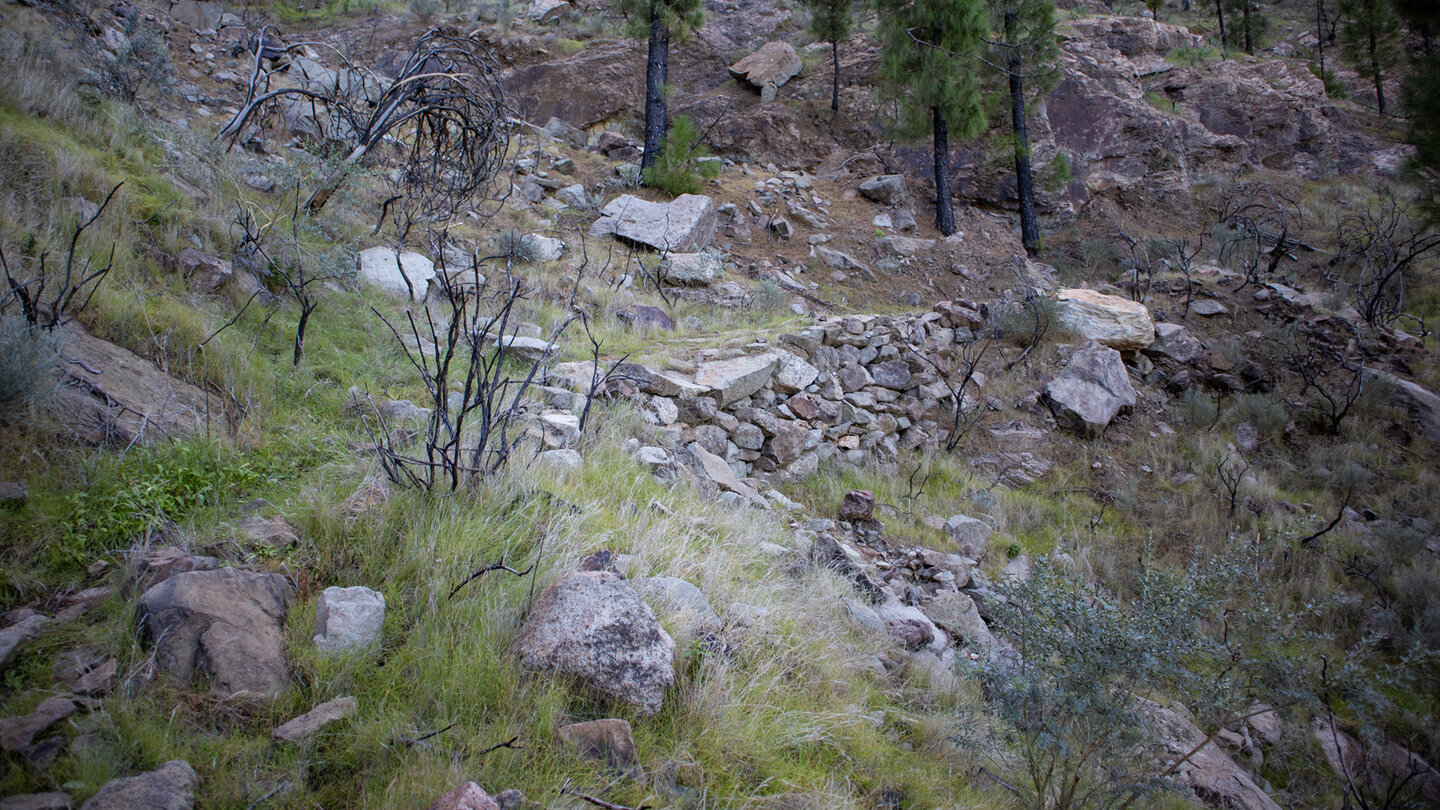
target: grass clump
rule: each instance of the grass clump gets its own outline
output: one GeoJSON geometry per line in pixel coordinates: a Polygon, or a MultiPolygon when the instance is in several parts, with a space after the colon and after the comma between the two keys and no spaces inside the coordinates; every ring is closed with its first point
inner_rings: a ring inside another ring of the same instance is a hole
{"type": "Polygon", "coordinates": [[[50,396],[56,390],[56,375],[62,363],[61,338],[53,331],[36,328],[19,315],[0,315],[0,422],[12,419],[23,409],[50,396]]]}

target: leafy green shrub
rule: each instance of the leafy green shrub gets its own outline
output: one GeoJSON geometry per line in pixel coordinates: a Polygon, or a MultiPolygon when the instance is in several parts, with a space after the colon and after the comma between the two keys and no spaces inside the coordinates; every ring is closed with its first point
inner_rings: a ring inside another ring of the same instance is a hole
{"type": "Polygon", "coordinates": [[[198,441],[144,449],[118,463],[123,465],[118,473],[70,495],[71,518],[65,550],[77,557],[122,545],[166,522],[179,522],[197,509],[232,500],[266,480],[264,474],[251,463],[238,460],[213,443],[198,441]]]}
{"type": "Polygon", "coordinates": [[[56,371],[61,365],[61,338],[52,331],[31,326],[23,317],[16,315],[0,315],[0,421],[4,421],[26,406],[45,399],[56,390],[56,371]]]}
{"type": "Polygon", "coordinates": [[[643,173],[646,186],[658,189],[673,197],[683,194],[698,194],[703,190],[702,181],[718,178],[720,171],[720,163],[703,159],[710,156],[702,141],[702,136],[692,118],[688,116],[680,116],[673,121],[665,143],[665,148],[657,158],[655,164],[643,173]]]}
{"type": "Polygon", "coordinates": [[[1048,192],[1057,192],[1065,188],[1073,178],[1073,170],[1067,154],[1062,151],[1058,151],[1048,163],[1048,169],[1040,183],[1041,188],[1048,192]]]}

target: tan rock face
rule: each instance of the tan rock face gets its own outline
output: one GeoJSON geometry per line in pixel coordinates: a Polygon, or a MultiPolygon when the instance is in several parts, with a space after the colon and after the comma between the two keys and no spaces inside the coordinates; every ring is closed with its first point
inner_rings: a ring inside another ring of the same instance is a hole
{"type": "Polygon", "coordinates": [[[1154,341],[1154,324],[1146,307],[1141,303],[1084,289],[1065,289],[1056,294],[1060,305],[1060,321],[1064,327],[1084,338],[1116,350],[1129,351],[1144,349],[1154,341]]]}

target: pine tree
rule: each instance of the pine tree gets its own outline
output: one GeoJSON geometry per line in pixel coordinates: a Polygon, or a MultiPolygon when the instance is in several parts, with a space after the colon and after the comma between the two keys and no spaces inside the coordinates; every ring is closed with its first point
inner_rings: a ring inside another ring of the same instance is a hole
{"type": "Polygon", "coordinates": [[[852,0],[802,0],[812,14],[812,19],[808,30],[820,40],[831,43],[833,67],[832,101],[831,110],[839,111],[839,75],[838,42],[849,38],[852,26],[852,0]]]}
{"type": "Polygon", "coordinates": [[[666,97],[668,81],[668,55],[671,36],[681,41],[702,24],[705,10],[703,0],[617,0],[616,9],[627,19],[627,31],[632,37],[648,37],[645,102],[645,135],[641,166],[644,170],[651,167],[662,150],[669,124],[666,97]]]}
{"type": "Polygon", "coordinates": [[[1255,0],[1225,0],[1225,4],[1230,13],[1232,24],[1238,14],[1240,22],[1240,30],[1235,32],[1244,51],[1249,54],[1253,54],[1263,30],[1268,26],[1268,22],[1259,3],[1255,0]]]}
{"type": "Polygon", "coordinates": [[[1420,37],[1423,48],[1413,61],[1402,85],[1402,102],[1406,118],[1406,141],[1416,148],[1407,164],[1412,177],[1422,189],[1421,202],[1431,226],[1440,226],[1440,50],[1434,47],[1432,39],[1440,29],[1440,9],[1430,0],[1395,0],[1395,7],[1413,33],[1420,37]]]}
{"type": "Polygon", "coordinates": [[[894,93],[899,113],[895,125],[898,136],[920,139],[928,128],[933,137],[934,171],[937,197],[936,228],[947,237],[956,231],[949,173],[949,135],[952,128],[959,137],[969,139],[983,131],[985,120],[976,73],[977,57],[988,28],[984,0],[877,0],[881,61],[878,74],[882,85],[894,93]]]}
{"type": "Polygon", "coordinates": [[[1030,92],[1041,92],[1051,86],[1058,73],[1053,67],[1058,51],[1054,34],[1054,7],[1051,0],[991,0],[997,30],[996,47],[999,52],[995,65],[1003,64],[1009,87],[1017,194],[1019,205],[1022,241],[1027,252],[1033,255],[1039,247],[1040,235],[1035,205],[1026,108],[1027,80],[1030,92]]]}
{"type": "Polygon", "coordinates": [[[1384,82],[1401,62],[1400,38],[1401,25],[1388,0],[1340,0],[1340,43],[1343,53],[1350,59],[1361,76],[1373,82],[1379,111],[1383,116],[1387,111],[1384,82]]]}

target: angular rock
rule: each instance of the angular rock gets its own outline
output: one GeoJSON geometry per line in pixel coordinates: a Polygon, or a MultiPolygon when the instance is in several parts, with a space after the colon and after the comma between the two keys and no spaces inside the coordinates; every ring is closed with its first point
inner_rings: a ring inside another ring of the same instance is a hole
{"type": "Polygon", "coordinates": [[[541,452],[536,458],[537,463],[561,472],[578,469],[583,465],[583,457],[578,451],[571,449],[555,449],[541,452]]]}
{"type": "Polygon", "coordinates": [[[81,810],[194,810],[194,790],[198,781],[195,772],[188,763],[181,760],[171,760],[153,771],[109,782],[81,806],[81,810]]]}
{"type": "Polygon", "coordinates": [[[1059,321],[1062,326],[1084,338],[1114,349],[1130,351],[1144,349],[1154,341],[1154,326],[1145,304],[1116,296],[1105,295],[1086,289],[1063,289],[1056,294],[1059,305],[1059,321]]]}
{"type": "Polygon", "coordinates": [[[977,559],[984,554],[988,540],[993,531],[990,525],[980,520],[958,513],[945,521],[945,530],[950,539],[958,545],[961,554],[972,559],[977,559]]]}
{"type": "Polygon", "coordinates": [[[777,352],[779,359],[779,367],[776,371],[773,378],[776,389],[782,393],[789,394],[799,392],[815,381],[819,375],[819,369],[797,356],[788,352],[777,352]]]}
{"type": "Polygon", "coordinates": [[[903,391],[909,386],[912,377],[908,362],[898,358],[881,363],[875,363],[868,367],[875,384],[885,388],[903,391]]]}
{"type": "Polygon", "coordinates": [[[622,195],[606,204],[590,230],[591,236],[610,235],[663,252],[696,253],[704,249],[713,235],[718,222],[715,206],[711,198],[701,195],[684,194],[667,203],[652,203],[631,195],[622,195]]]}
{"type": "Polygon", "coordinates": [[[1091,438],[1099,435],[1118,413],[1132,409],[1136,402],[1136,394],[1119,353],[1113,349],[1091,343],[1073,355],[1064,371],[1043,388],[1042,399],[1062,426],[1091,438]]]}
{"type": "Polygon", "coordinates": [[[897,174],[874,176],[862,182],[859,187],[861,194],[874,201],[885,205],[898,206],[905,205],[908,201],[908,191],[905,176],[897,174]]]}
{"type": "Polygon", "coordinates": [[[1191,304],[1190,311],[1197,315],[1204,317],[1212,317],[1230,312],[1222,303],[1213,299],[1201,299],[1191,304]]]}
{"type": "Polygon", "coordinates": [[[187,684],[202,676],[211,679],[215,688],[223,693],[252,697],[272,697],[289,682],[282,627],[294,589],[278,574],[222,569],[179,573],[147,590],[139,600],[138,617],[144,638],[155,647],[158,670],[187,684]]]}
{"type": "Polygon", "coordinates": [[[815,255],[825,266],[842,270],[858,272],[868,280],[875,281],[876,277],[868,266],[846,253],[818,245],[815,249],[815,255]]]}
{"type": "Polygon", "coordinates": [[[228,282],[234,274],[231,263],[209,254],[205,254],[193,248],[184,248],[177,258],[177,264],[192,290],[206,294],[216,292],[228,282]]]}
{"type": "Polygon", "coordinates": [[[673,681],[674,642],[655,619],[654,613],[620,577],[607,571],[571,573],[547,588],[538,596],[513,645],[525,669],[573,677],[586,689],[608,699],[632,705],[644,716],[657,714],[673,681]]]}
{"type": "Polygon", "coordinates": [[[358,701],[352,696],[346,696],[322,703],[306,713],[290,720],[275,729],[272,733],[274,739],[284,742],[297,743],[310,739],[326,727],[353,715],[358,710],[358,701]]]}
{"type": "Polygon", "coordinates": [[[1143,350],[1146,354],[1159,357],[1166,357],[1178,363],[1185,364],[1195,361],[1204,351],[1204,346],[1182,325],[1164,322],[1154,323],[1154,341],[1143,350]]]}
{"type": "MultiPolygon", "coordinates": [[[[1279,805],[1215,743],[1211,741],[1190,758],[1176,775],[1177,781],[1192,788],[1196,794],[1217,805],[1238,810],[1279,810],[1279,805]]],[[[1187,754],[1206,739],[1206,735],[1178,713],[1142,698],[1137,698],[1141,709],[1153,719],[1159,740],[1171,759],[1187,754]]]]}
{"type": "Polygon", "coordinates": [[[879,600],[884,593],[880,585],[871,578],[865,570],[847,550],[845,546],[828,533],[822,531],[811,545],[809,560],[813,563],[833,570],[850,581],[857,591],[873,602],[879,600]]]}
{"type": "Polygon", "coordinates": [[[179,0],[170,7],[170,15],[177,21],[198,31],[205,30],[218,30],[223,14],[223,8],[219,3],[200,0],[179,0]]]}
{"type": "Polygon", "coordinates": [[[790,79],[799,74],[802,68],[802,61],[792,44],[780,41],[772,41],[764,44],[757,50],[729,67],[730,75],[738,81],[743,81],[762,90],[766,87],[777,88],[787,83],[790,79]]]}
{"type": "Polygon", "coordinates": [[[1366,368],[1364,372],[1367,378],[1380,380],[1390,388],[1393,402],[1407,409],[1418,424],[1421,432],[1431,442],[1440,443],[1440,397],[1432,392],[1413,382],[1383,371],[1366,368]]]}
{"type": "Polygon", "coordinates": [[[536,22],[549,22],[558,19],[572,7],[567,0],[531,0],[525,11],[526,18],[536,22]]]}
{"type": "Polygon", "coordinates": [[[876,611],[885,626],[886,633],[906,650],[913,651],[928,648],[937,655],[943,651],[946,641],[945,637],[923,612],[892,599],[876,607],[876,611]]]}
{"type": "Polygon", "coordinates": [[[52,405],[63,424],[85,443],[126,446],[200,434],[225,425],[223,401],[188,383],[164,373],[154,363],[112,343],[93,337],[74,322],[64,328],[65,356],[72,361],[65,364],[64,381],[52,405]]]}
{"type": "Polygon", "coordinates": [[[711,391],[722,409],[736,401],[750,396],[760,390],[771,378],[779,364],[778,354],[770,352],[757,354],[701,364],[695,373],[695,383],[711,391]]]}
{"type": "Polygon", "coordinates": [[[542,413],[536,420],[541,432],[541,438],[546,447],[560,449],[573,447],[580,439],[580,426],[578,417],[568,412],[542,413]]]}
{"type": "Polygon", "coordinates": [[[24,642],[39,637],[54,620],[42,615],[34,614],[20,620],[0,631],[0,670],[7,666],[11,658],[24,642]]]}
{"type": "Polygon", "coordinates": [[[140,564],[136,576],[136,587],[143,591],[179,573],[201,570],[214,570],[219,562],[215,557],[191,554],[178,547],[172,546],[165,546],[152,550],[140,564]]]}
{"type": "Polygon", "coordinates": [[[602,719],[560,726],[557,734],[563,742],[578,749],[582,756],[606,762],[610,767],[624,776],[639,779],[644,779],[644,772],[640,764],[630,723],[623,719],[602,719]]]}
{"type": "Polygon", "coordinates": [[[500,805],[481,788],[473,782],[467,782],[459,787],[443,795],[430,805],[428,810],[501,810],[500,805]]]}
{"type": "Polygon", "coordinates": [[[322,592],[317,602],[313,641],[321,652],[344,652],[368,648],[379,642],[383,629],[385,610],[385,599],[383,594],[363,586],[343,587],[330,586],[322,592]]]}
{"type": "Polygon", "coordinates": [[[0,750],[12,753],[18,753],[30,748],[36,736],[64,718],[69,717],[75,710],[74,701],[69,698],[56,697],[42,701],[30,714],[0,719],[0,750]]]}
{"type": "Polygon", "coordinates": [[[872,518],[875,504],[875,497],[872,491],[865,490],[850,490],[843,497],[838,516],[841,521],[851,521],[868,520],[872,518]]]}
{"type": "Polygon", "coordinates": [[[945,629],[958,639],[968,644],[987,650],[993,645],[994,641],[972,598],[966,594],[955,591],[945,590],[938,592],[923,605],[922,612],[937,625],[945,629]]]}
{"type": "Polygon", "coordinates": [[[753,487],[739,480],[734,471],[721,457],[707,450],[698,442],[691,442],[679,457],[694,474],[703,480],[711,481],[723,491],[734,493],[753,506],[764,509],[770,505],[753,487]]]}
{"type": "Polygon", "coordinates": [[[243,519],[237,527],[245,542],[251,545],[277,549],[287,549],[299,545],[299,539],[297,530],[281,518],[266,519],[258,515],[250,515],[243,519]]]}
{"type": "Polygon", "coordinates": [[[507,357],[515,358],[524,363],[538,363],[543,361],[553,349],[548,341],[538,338],[510,334],[510,335],[496,335],[494,342],[497,347],[503,347],[507,357]]]}
{"type": "Polygon", "coordinates": [[[662,278],[670,283],[687,286],[709,286],[724,276],[724,260],[718,253],[708,252],[700,253],[669,253],[660,263],[659,269],[662,278]]]}
{"type": "Polygon", "coordinates": [[[418,253],[407,251],[398,253],[391,247],[378,246],[361,251],[359,255],[359,275],[388,294],[419,300],[425,296],[431,279],[436,276],[435,266],[429,259],[418,253]]]}
{"type": "Polygon", "coordinates": [[[776,433],[765,444],[765,452],[776,460],[776,464],[783,467],[797,460],[805,450],[809,434],[808,424],[785,420],[777,423],[776,433]]]}

